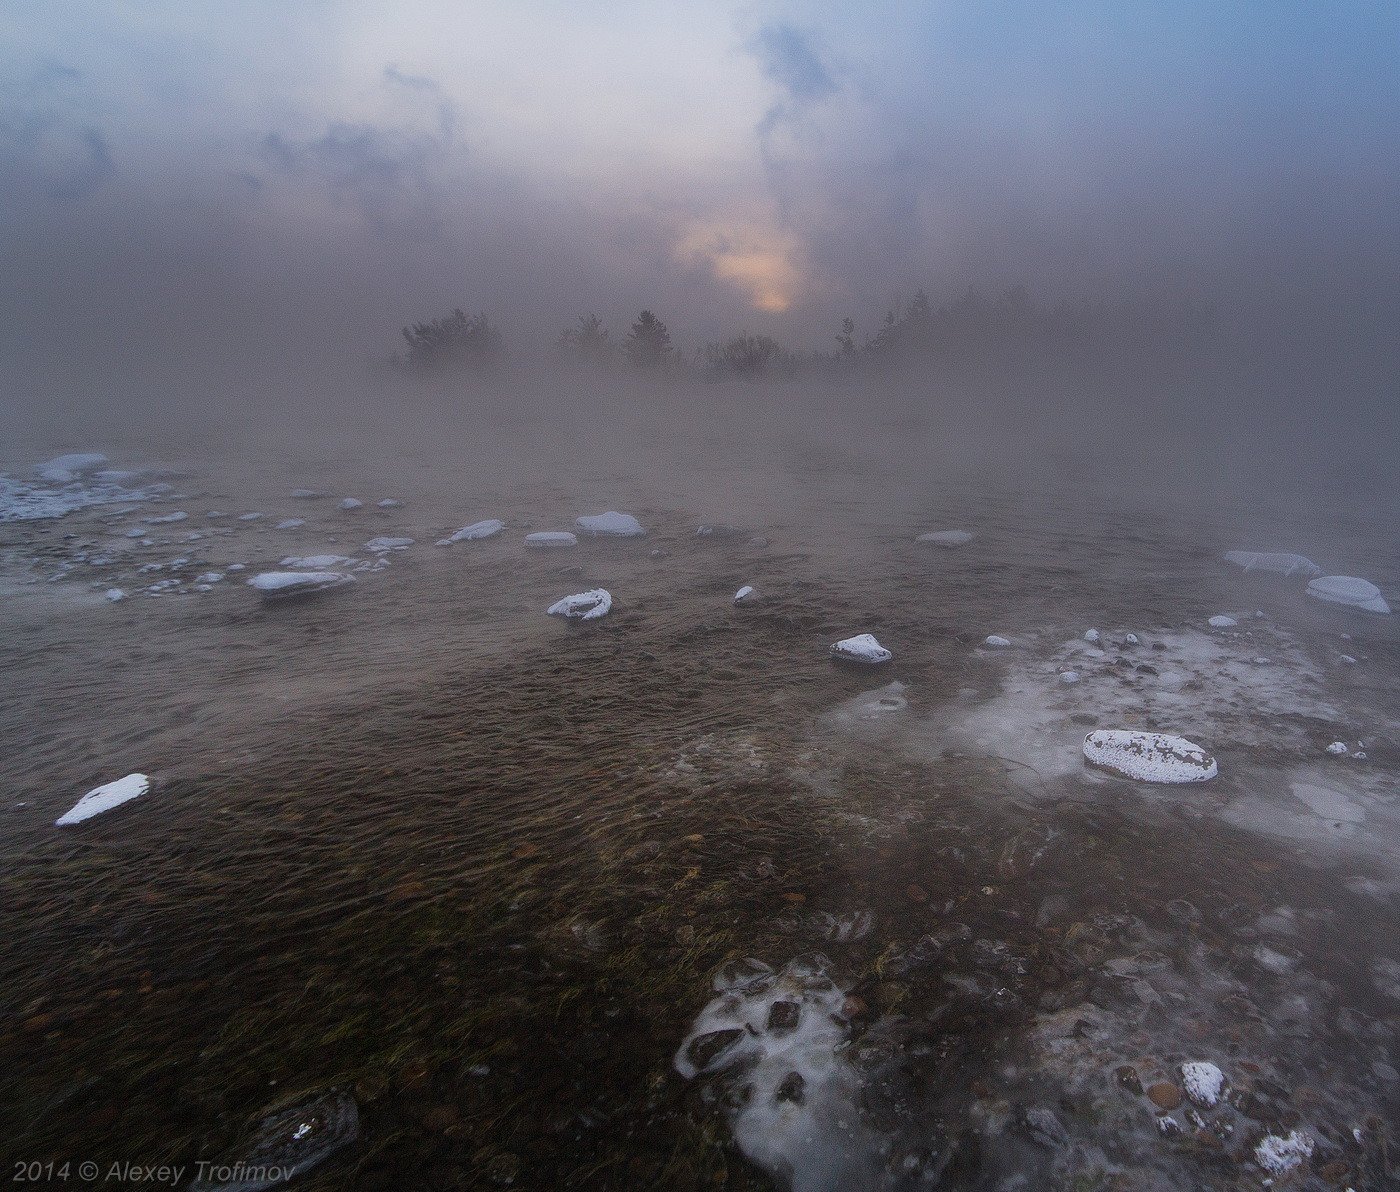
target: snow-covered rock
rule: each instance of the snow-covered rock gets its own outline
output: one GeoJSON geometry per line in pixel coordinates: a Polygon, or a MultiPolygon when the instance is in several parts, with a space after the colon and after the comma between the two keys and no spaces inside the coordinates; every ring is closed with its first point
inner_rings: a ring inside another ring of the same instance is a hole
{"type": "Polygon", "coordinates": [[[53,484],[63,484],[72,483],[103,468],[109,462],[106,456],[99,453],[68,453],[53,458],[36,466],[36,471],[40,478],[53,484]]]}
{"type": "Polygon", "coordinates": [[[361,508],[363,504],[362,500],[352,497],[346,497],[340,501],[339,508],[343,510],[349,511],[361,508]]]}
{"type": "Polygon", "coordinates": [[[1003,648],[1010,647],[1013,643],[1008,639],[999,635],[990,635],[984,639],[984,646],[991,648],[1003,648]]]}
{"type": "Polygon", "coordinates": [[[446,546],[458,542],[479,540],[489,538],[500,533],[504,528],[504,522],[498,519],[484,519],[463,527],[452,534],[438,541],[435,545],[446,546]]]}
{"type": "Polygon", "coordinates": [[[246,582],[261,593],[265,599],[277,599],[319,592],[353,582],[353,576],[331,571],[280,571],[259,573],[246,582]]]}
{"type": "Polygon", "coordinates": [[[150,779],[146,774],[134,773],[94,789],[86,794],[67,812],[55,822],[55,826],[68,826],[77,824],[103,813],[145,794],[150,788],[150,779]]]}
{"type": "Polygon", "coordinates": [[[634,516],[613,511],[608,511],[597,515],[589,515],[576,518],[576,527],[582,532],[591,536],[628,537],[644,536],[645,530],[634,516]]]}
{"type": "Polygon", "coordinates": [[[1123,777],[1154,783],[1183,783],[1204,781],[1215,777],[1218,772],[1216,760],[1198,746],[1184,738],[1151,732],[1101,729],[1087,734],[1083,747],[1084,756],[1090,764],[1123,777]]]}
{"type": "Polygon", "coordinates": [[[576,547],[578,539],[572,532],[557,532],[535,532],[526,535],[524,539],[525,546],[534,549],[554,549],[576,547]]]}
{"type": "Polygon", "coordinates": [[[1238,622],[1234,617],[1223,614],[1220,614],[1209,617],[1208,624],[1214,628],[1229,628],[1237,626],[1238,622]]]}
{"type": "Polygon", "coordinates": [[[195,583],[205,587],[219,582],[224,579],[224,573],[217,571],[207,571],[195,577],[195,583]]]}
{"type": "Polygon", "coordinates": [[[155,525],[164,524],[171,524],[183,521],[188,518],[188,514],[183,511],[177,511],[166,515],[149,517],[145,519],[146,523],[155,525]]]}
{"type": "Polygon", "coordinates": [[[1321,569],[1309,559],[1300,555],[1286,552],[1265,552],[1233,550],[1225,553],[1224,559],[1240,567],[1247,572],[1256,571],[1275,573],[1288,576],[1299,574],[1311,577],[1320,575],[1321,569]]]}
{"type": "Polygon", "coordinates": [[[280,530],[288,530],[300,528],[306,524],[304,519],[298,518],[289,518],[281,521],[276,524],[275,529],[280,530]]]}
{"type": "Polygon", "coordinates": [[[1222,1071],[1216,1064],[1206,1061],[1196,1061],[1182,1064],[1180,1069],[1184,1090],[1192,1102],[1203,1108],[1212,1108],[1217,1104],[1224,1086],[1225,1077],[1222,1071]]]}
{"type": "Polygon", "coordinates": [[[557,601],[546,610],[548,615],[585,620],[601,618],[611,610],[612,600],[610,593],[603,589],[594,589],[585,592],[567,596],[557,601]]]}
{"type": "Polygon", "coordinates": [[[251,512],[239,516],[238,521],[249,522],[264,518],[264,514],[260,512],[251,512]]]}
{"type": "Polygon", "coordinates": [[[1331,755],[1338,756],[1348,753],[1348,746],[1343,742],[1339,741],[1335,741],[1326,746],[1326,752],[1331,755]]]}
{"type": "Polygon", "coordinates": [[[1340,604],[1379,614],[1389,614],[1391,610],[1377,587],[1368,581],[1356,577],[1342,576],[1327,576],[1313,579],[1309,584],[1307,590],[1308,595],[1327,602],[1340,604]]]}
{"type": "Polygon", "coordinates": [[[760,598],[757,590],[752,585],[745,585],[736,591],[733,597],[733,603],[736,605],[743,605],[756,603],[760,598]]]}
{"type": "Polygon", "coordinates": [[[391,498],[386,498],[376,502],[379,508],[395,508],[402,506],[402,501],[391,498]]]}
{"type": "Polygon", "coordinates": [[[404,550],[414,544],[414,539],[406,537],[399,537],[377,536],[364,544],[364,549],[371,553],[380,554],[392,551],[404,550]]]}
{"type": "Polygon", "coordinates": [[[123,589],[117,588],[108,588],[104,594],[106,599],[110,602],[114,603],[122,601],[126,598],[126,593],[123,589]]]}
{"type": "Polygon", "coordinates": [[[948,530],[923,533],[915,538],[916,543],[934,545],[947,548],[958,547],[964,545],[972,540],[974,536],[971,532],[960,530],[948,530]]]}
{"type": "Polygon", "coordinates": [[[1313,1138],[1305,1132],[1293,1130],[1286,1136],[1270,1134],[1258,1143],[1254,1152],[1255,1159],[1259,1166],[1274,1175],[1282,1175],[1296,1168],[1313,1153],[1315,1146],[1313,1138]]]}
{"type": "Polygon", "coordinates": [[[1071,685],[1079,682],[1081,678],[1080,672],[1073,670],[1066,670],[1059,673],[1059,681],[1067,685],[1071,685]]]}
{"type": "Polygon", "coordinates": [[[1083,639],[1092,644],[1099,644],[1101,637],[1099,631],[1095,628],[1091,628],[1083,634],[1083,639]]]}
{"type": "Polygon", "coordinates": [[[833,658],[873,665],[888,662],[892,657],[892,653],[881,645],[873,635],[866,633],[838,641],[829,648],[833,658]]]}
{"type": "Polygon", "coordinates": [[[280,562],[280,566],[291,570],[308,571],[324,571],[347,565],[353,562],[353,558],[335,554],[320,554],[322,555],[294,556],[283,558],[280,562]]]}

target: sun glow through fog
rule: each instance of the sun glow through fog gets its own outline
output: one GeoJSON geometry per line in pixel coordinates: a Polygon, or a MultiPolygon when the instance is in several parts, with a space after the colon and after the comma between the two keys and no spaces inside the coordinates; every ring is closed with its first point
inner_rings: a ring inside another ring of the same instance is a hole
{"type": "Polygon", "coordinates": [[[705,267],[717,279],[743,292],[754,309],[771,313],[784,313],[794,304],[803,288],[803,277],[798,264],[799,244],[790,233],[758,223],[735,222],[695,224],[684,233],[675,248],[676,259],[686,265],[705,267]]]}

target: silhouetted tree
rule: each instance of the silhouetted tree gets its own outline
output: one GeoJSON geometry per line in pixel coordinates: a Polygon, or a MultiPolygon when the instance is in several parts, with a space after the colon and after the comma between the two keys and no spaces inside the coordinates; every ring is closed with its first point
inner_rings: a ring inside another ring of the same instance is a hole
{"type": "Polygon", "coordinates": [[[469,317],[460,309],[455,309],[451,314],[443,318],[403,328],[402,333],[408,345],[407,363],[417,367],[440,367],[465,364],[486,365],[497,363],[504,355],[504,341],[498,329],[491,325],[485,314],[469,317]]]}
{"type": "Polygon", "coordinates": [[[857,351],[854,339],[855,325],[853,318],[847,317],[842,320],[840,333],[836,336],[839,357],[848,358],[853,357],[857,351]]]}
{"type": "Polygon", "coordinates": [[[722,343],[711,343],[704,351],[710,367],[714,372],[725,372],[740,376],[755,377],[764,373],[773,362],[781,356],[781,350],[777,342],[769,336],[744,333],[722,343]]]}
{"type": "Polygon", "coordinates": [[[610,361],[614,354],[614,348],[607,329],[596,315],[590,314],[578,317],[577,326],[565,329],[560,335],[559,348],[561,353],[582,362],[600,364],[610,361]]]}
{"type": "Polygon", "coordinates": [[[664,323],[649,310],[643,310],[630,329],[624,348],[624,352],[629,362],[642,367],[654,367],[664,362],[671,353],[670,335],[664,323]]]}

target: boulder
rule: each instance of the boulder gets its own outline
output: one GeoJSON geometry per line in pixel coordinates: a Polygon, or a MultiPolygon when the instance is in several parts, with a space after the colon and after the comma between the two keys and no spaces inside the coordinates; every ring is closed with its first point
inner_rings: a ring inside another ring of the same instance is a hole
{"type": "Polygon", "coordinates": [[[1218,774],[1217,762],[1200,747],[1181,737],[1143,731],[1099,729],[1087,734],[1082,749],[1089,764],[1122,777],[1153,783],[1185,783],[1207,781],[1218,774]]]}
{"type": "Polygon", "coordinates": [[[892,653],[881,645],[873,635],[866,633],[838,641],[829,648],[834,659],[872,665],[883,664],[892,659],[892,653]]]}
{"type": "Polygon", "coordinates": [[[576,519],[576,527],[582,532],[591,536],[624,537],[636,537],[645,535],[645,531],[636,518],[631,515],[611,511],[595,515],[581,516],[576,519]]]}
{"type": "Polygon", "coordinates": [[[548,615],[585,620],[601,618],[610,611],[612,600],[610,593],[603,589],[594,589],[585,592],[567,596],[552,604],[547,610],[548,615]]]}

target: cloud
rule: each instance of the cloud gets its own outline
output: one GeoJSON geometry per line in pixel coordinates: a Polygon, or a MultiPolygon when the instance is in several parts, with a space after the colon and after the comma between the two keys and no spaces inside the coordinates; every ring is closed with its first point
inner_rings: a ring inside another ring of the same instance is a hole
{"type": "Polygon", "coordinates": [[[59,61],[42,62],[24,81],[0,94],[0,191],[14,199],[31,194],[60,204],[80,201],[95,193],[117,170],[106,134],[96,123],[83,117],[80,90],[83,73],[59,61]]]}

